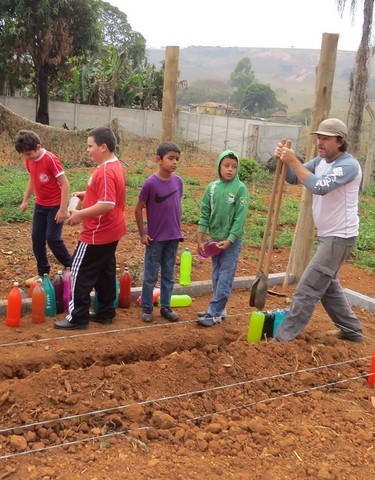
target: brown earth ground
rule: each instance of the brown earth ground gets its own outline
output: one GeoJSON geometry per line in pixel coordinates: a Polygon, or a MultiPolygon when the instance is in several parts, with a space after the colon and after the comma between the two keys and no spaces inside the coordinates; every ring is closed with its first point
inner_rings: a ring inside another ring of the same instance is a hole
{"type": "MultiPolygon", "coordinates": [[[[196,297],[190,307],[178,309],[182,319],[172,325],[157,315],[153,324],[141,324],[139,306],[133,303],[129,309],[118,309],[114,325],[103,326],[92,323],[87,331],[66,332],[53,329],[53,318],[40,325],[31,324],[30,315],[23,315],[20,328],[10,329],[0,322],[0,416],[0,479],[60,480],[159,479],[194,479],[298,480],[306,478],[326,480],[369,480],[374,478],[375,467],[373,390],[366,380],[375,343],[375,315],[359,309],[354,310],[363,323],[365,339],[360,345],[342,341],[328,334],[334,328],[322,307],[318,306],[308,327],[296,341],[286,344],[271,343],[269,338],[253,345],[246,342],[250,312],[248,290],[235,290],[230,298],[227,319],[220,325],[205,329],[196,324],[196,312],[206,309],[210,296],[196,297]]],[[[0,225],[2,244],[0,252],[0,298],[6,298],[13,278],[21,282],[35,273],[35,263],[30,246],[30,224],[0,225]]],[[[140,286],[143,252],[133,221],[129,223],[129,232],[119,245],[117,253],[118,266],[128,264],[134,275],[134,286],[140,286]]],[[[339,276],[344,286],[375,298],[373,276],[347,263],[339,276]]],[[[196,226],[184,225],[185,241],[180,250],[187,246],[194,253],[192,281],[209,280],[210,260],[198,260],[195,244],[196,226]]],[[[255,275],[259,250],[244,246],[238,267],[237,276],[255,275]]],[[[194,169],[181,163],[180,173],[189,177],[199,176],[204,184],[212,178],[212,168],[194,169]]],[[[272,272],[285,272],[289,254],[288,250],[275,250],[272,262],[272,272]]],[[[80,228],[64,227],[64,237],[70,249],[74,249],[80,228]]],[[[266,309],[287,307],[287,297],[268,295],[266,309]]],[[[59,268],[51,256],[53,274],[59,268]]],[[[288,288],[289,298],[295,289],[293,285],[288,288]]]]}

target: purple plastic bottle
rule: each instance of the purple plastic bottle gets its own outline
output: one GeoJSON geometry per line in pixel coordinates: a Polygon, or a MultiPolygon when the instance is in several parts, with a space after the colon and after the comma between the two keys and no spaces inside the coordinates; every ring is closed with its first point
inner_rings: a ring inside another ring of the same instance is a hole
{"type": "Polygon", "coordinates": [[[64,281],[62,273],[62,270],[58,270],[57,274],[54,279],[53,283],[54,291],[55,289],[56,308],[56,312],[57,314],[65,312],[64,311],[64,281]]]}

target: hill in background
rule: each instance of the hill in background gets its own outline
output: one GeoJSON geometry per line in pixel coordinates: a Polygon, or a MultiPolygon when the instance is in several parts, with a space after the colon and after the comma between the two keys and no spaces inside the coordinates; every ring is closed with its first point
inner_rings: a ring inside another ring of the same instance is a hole
{"type": "MultiPolygon", "coordinates": [[[[228,82],[231,74],[240,60],[245,57],[250,58],[255,76],[258,81],[269,85],[277,94],[279,101],[287,105],[289,113],[296,113],[305,108],[312,108],[314,104],[315,86],[316,77],[315,72],[320,56],[320,50],[296,49],[225,47],[214,47],[192,46],[180,49],[179,67],[181,80],[186,80],[189,85],[198,80],[213,79],[228,82]]],[[[350,75],[354,65],[356,52],[348,51],[338,51],[332,97],[332,115],[341,116],[346,116],[349,95],[348,86],[350,75]]],[[[160,64],[165,58],[165,49],[149,49],[147,53],[150,62],[155,64],[159,68],[160,64]]],[[[371,84],[375,84],[373,71],[371,84]]]]}

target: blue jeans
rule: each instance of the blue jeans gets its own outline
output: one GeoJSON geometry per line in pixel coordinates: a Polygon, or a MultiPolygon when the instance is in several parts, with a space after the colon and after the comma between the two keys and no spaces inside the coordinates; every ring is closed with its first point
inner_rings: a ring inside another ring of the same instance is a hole
{"type": "Polygon", "coordinates": [[[43,276],[44,273],[50,273],[50,265],[47,256],[46,243],[56,258],[65,268],[70,267],[71,261],[71,256],[62,238],[62,233],[63,223],[56,223],[55,216],[60,207],[59,205],[48,207],[35,204],[32,225],[32,240],[33,250],[37,263],[38,275],[43,276]]]}
{"type": "Polygon", "coordinates": [[[318,246],[315,254],[302,275],[295,292],[289,312],[277,331],[276,337],[277,341],[292,341],[301,333],[308,323],[319,300],[335,325],[347,335],[362,335],[362,327],[359,320],[352,310],[338,278],[340,268],[350,253],[355,243],[356,238],[342,238],[334,236],[330,237],[318,237],[318,246]]]}
{"type": "Polygon", "coordinates": [[[144,270],[141,300],[141,304],[142,308],[152,309],[153,305],[153,291],[158,279],[159,267],[160,269],[160,302],[161,306],[168,307],[170,303],[175,281],[174,272],[179,242],[179,240],[172,240],[168,241],[154,242],[146,247],[144,263],[144,270]]]}
{"type": "Polygon", "coordinates": [[[212,257],[212,277],[213,297],[206,312],[213,316],[220,316],[222,312],[225,308],[231,294],[239,257],[242,246],[242,238],[239,238],[225,250],[218,255],[212,257]]]}

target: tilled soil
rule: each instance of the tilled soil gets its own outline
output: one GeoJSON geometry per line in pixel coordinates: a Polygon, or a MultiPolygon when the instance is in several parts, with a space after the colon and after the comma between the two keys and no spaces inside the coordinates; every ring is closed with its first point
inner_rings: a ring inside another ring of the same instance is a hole
{"type": "MultiPolygon", "coordinates": [[[[22,316],[21,328],[11,329],[0,323],[0,410],[1,414],[0,445],[1,478],[20,479],[178,479],[302,479],[371,480],[375,469],[373,388],[368,385],[367,380],[375,336],[374,314],[355,309],[364,326],[365,342],[358,344],[341,341],[328,334],[334,328],[320,305],[307,328],[298,340],[287,344],[274,343],[267,338],[256,344],[247,344],[246,337],[251,310],[248,305],[249,291],[235,289],[229,302],[227,319],[216,327],[204,328],[196,325],[196,312],[206,309],[210,296],[196,297],[190,307],[178,309],[182,320],[170,324],[156,314],[154,323],[145,324],[140,321],[140,307],[135,303],[128,309],[118,309],[114,325],[103,326],[92,323],[88,330],[71,332],[54,330],[52,318],[39,325],[32,324],[29,315],[22,316]]],[[[347,264],[341,273],[344,286],[374,297],[374,287],[369,275],[347,264]]],[[[210,260],[199,261],[195,253],[195,227],[184,226],[187,244],[194,254],[193,281],[210,279],[210,260]]],[[[13,242],[6,267],[21,277],[25,269],[16,270],[27,248],[29,224],[18,228],[25,242],[13,242]]],[[[131,263],[135,268],[139,243],[134,232],[130,232],[118,248],[118,261],[131,263]]],[[[238,266],[238,276],[256,274],[256,252],[245,248],[238,266]]],[[[273,271],[285,271],[288,251],[274,251],[273,271]]],[[[268,295],[266,309],[287,307],[287,297],[268,295]]],[[[66,227],[67,243],[76,237],[66,227]]],[[[4,226],[1,233],[15,236],[8,228],[4,226]]],[[[289,286],[288,297],[295,287],[289,286]]]]}

